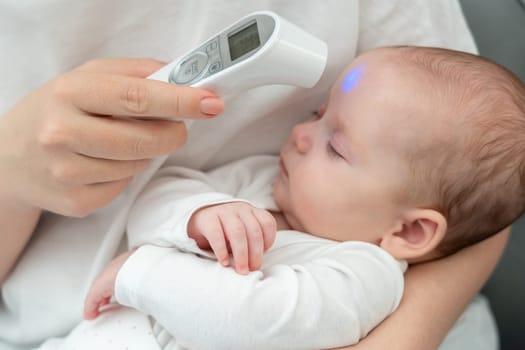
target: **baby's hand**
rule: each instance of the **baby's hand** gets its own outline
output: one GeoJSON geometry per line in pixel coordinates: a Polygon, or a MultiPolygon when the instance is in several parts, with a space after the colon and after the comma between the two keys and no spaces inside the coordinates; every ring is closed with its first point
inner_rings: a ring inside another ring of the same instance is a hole
{"type": "Polygon", "coordinates": [[[100,313],[100,308],[108,304],[111,298],[114,294],[115,284],[117,275],[120,269],[127,259],[133,252],[133,249],[119,256],[110,262],[94,281],[86,297],[84,308],[84,318],[88,320],[95,319],[100,313]]]}
{"type": "Polygon", "coordinates": [[[245,202],[232,202],[212,206],[201,209],[194,213],[188,224],[188,235],[195,240],[201,249],[211,249],[221,264],[228,266],[230,262],[229,250],[232,254],[235,262],[235,269],[238,273],[246,274],[251,270],[256,270],[261,267],[263,253],[274,243],[276,232],[276,222],[273,216],[267,210],[256,208],[245,202]]]}

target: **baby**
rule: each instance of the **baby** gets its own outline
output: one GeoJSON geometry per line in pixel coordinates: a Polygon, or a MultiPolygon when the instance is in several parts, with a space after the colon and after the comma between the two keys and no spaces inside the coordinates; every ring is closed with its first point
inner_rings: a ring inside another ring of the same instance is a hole
{"type": "Polygon", "coordinates": [[[294,127],[278,158],[266,155],[247,158],[205,173],[177,167],[163,167],[138,199],[130,216],[128,231],[131,246],[140,247],[115,259],[95,281],[86,299],[85,318],[93,319],[114,294],[118,302],[154,315],[158,325],[174,337],[167,342],[176,348],[205,349],[319,349],[355,344],[395,309],[401,300],[405,265],[442,257],[495,234],[512,223],[525,210],[525,87],[516,77],[503,68],[480,57],[438,48],[395,47],[372,50],[356,58],[333,85],[328,102],[314,118],[294,127]]]}

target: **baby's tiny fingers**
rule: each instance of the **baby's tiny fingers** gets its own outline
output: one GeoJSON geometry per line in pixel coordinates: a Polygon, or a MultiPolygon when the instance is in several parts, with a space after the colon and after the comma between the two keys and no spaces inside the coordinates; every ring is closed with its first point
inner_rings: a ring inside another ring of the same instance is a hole
{"type": "Polygon", "coordinates": [[[220,218],[225,235],[230,245],[235,262],[235,268],[238,273],[245,274],[249,273],[248,262],[248,246],[245,228],[243,223],[238,216],[237,213],[221,213],[220,218]]]}
{"type": "Polygon", "coordinates": [[[268,250],[273,244],[275,240],[277,228],[277,224],[275,219],[272,214],[268,211],[263,209],[254,208],[253,211],[254,216],[256,217],[258,221],[263,233],[264,247],[264,251],[268,250]]]}
{"type": "Polygon", "coordinates": [[[86,301],[84,311],[84,319],[89,320],[95,319],[100,313],[100,308],[105,305],[109,304],[109,297],[105,298],[99,299],[88,298],[86,301]]]}
{"type": "Polygon", "coordinates": [[[224,232],[220,221],[218,217],[217,217],[206,230],[208,242],[218,261],[224,266],[228,266],[230,261],[228,250],[226,243],[225,233],[224,232]]]}
{"type": "Polygon", "coordinates": [[[248,212],[244,212],[241,214],[241,218],[245,226],[247,239],[248,251],[248,255],[249,267],[251,271],[258,270],[261,266],[264,249],[264,239],[262,230],[257,218],[251,210],[248,212]]]}

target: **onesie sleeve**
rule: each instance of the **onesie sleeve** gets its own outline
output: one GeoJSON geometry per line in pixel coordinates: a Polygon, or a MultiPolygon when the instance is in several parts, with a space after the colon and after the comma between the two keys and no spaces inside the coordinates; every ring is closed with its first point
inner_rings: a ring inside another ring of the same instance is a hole
{"type": "Polygon", "coordinates": [[[364,242],[350,242],[340,243],[314,238],[300,242],[295,241],[279,244],[265,256],[262,269],[246,275],[238,275],[232,268],[224,267],[214,261],[174,249],[149,246],[140,247],[128,260],[118,274],[116,286],[116,298],[121,304],[136,308],[152,316],[176,338],[177,342],[191,349],[316,349],[338,347],[356,343],[393,311],[398,305],[402,296],[404,266],[378,247],[364,242]]]}
{"type": "Polygon", "coordinates": [[[240,161],[234,162],[208,172],[173,166],[161,168],[158,172],[137,198],[130,211],[127,224],[127,231],[129,246],[134,247],[147,243],[167,247],[174,247],[212,257],[210,252],[201,250],[193,239],[188,237],[186,228],[189,220],[196,211],[207,206],[236,201],[245,201],[257,207],[272,206],[268,201],[268,191],[274,176],[273,163],[277,164],[274,157],[252,157],[240,161]]]}

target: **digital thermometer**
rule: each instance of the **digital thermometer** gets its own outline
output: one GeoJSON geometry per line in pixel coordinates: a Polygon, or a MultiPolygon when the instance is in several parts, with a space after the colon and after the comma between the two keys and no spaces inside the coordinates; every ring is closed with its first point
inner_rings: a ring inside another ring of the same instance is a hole
{"type": "Polygon", "coordinates": [[[147,78],[173,83],[177,85],[184,85],[204,88],[213,92],[223,99],[257,86],[276,84],[293,85],[308,88],[314,86],[320,78],[324,70],[327,57],[327,47],[324,42],[270,11],[259,11],[246,16],[212,37],[188,53],[175,60],[147,78]]]}
{"type": "MultiPolygon", "coordinates": [[[[204,88],[214,92],[224,100],[248,89],[263,85],[280,84],[293,85],[306,88],[314,86],[320,78],[324,70],[327,57],[327,48],[324,42],[271,12],[264,11],[253,13],[241,19],[206,41],[193,50],[170,63],[148,77],[148,78],[180,85],[185,85],[204,88]]],[[[136,175],[127,189],[123,208],[117,214],[106,236],[109,241],[114,237],[121,237],[118,233],[126,224],[129,209],[136,197],[168,157],[164,156],[154,159],[147,169],[136,175]]],[[[105,245],[107,249],[116,248],[120,243],[120,239],[115,239],[105,245]]],[[[103,266],[106,262],[101,260],[95,266],[103,266]]],[[[187,126],[192,122],[184,119],[187,126]]]]}

